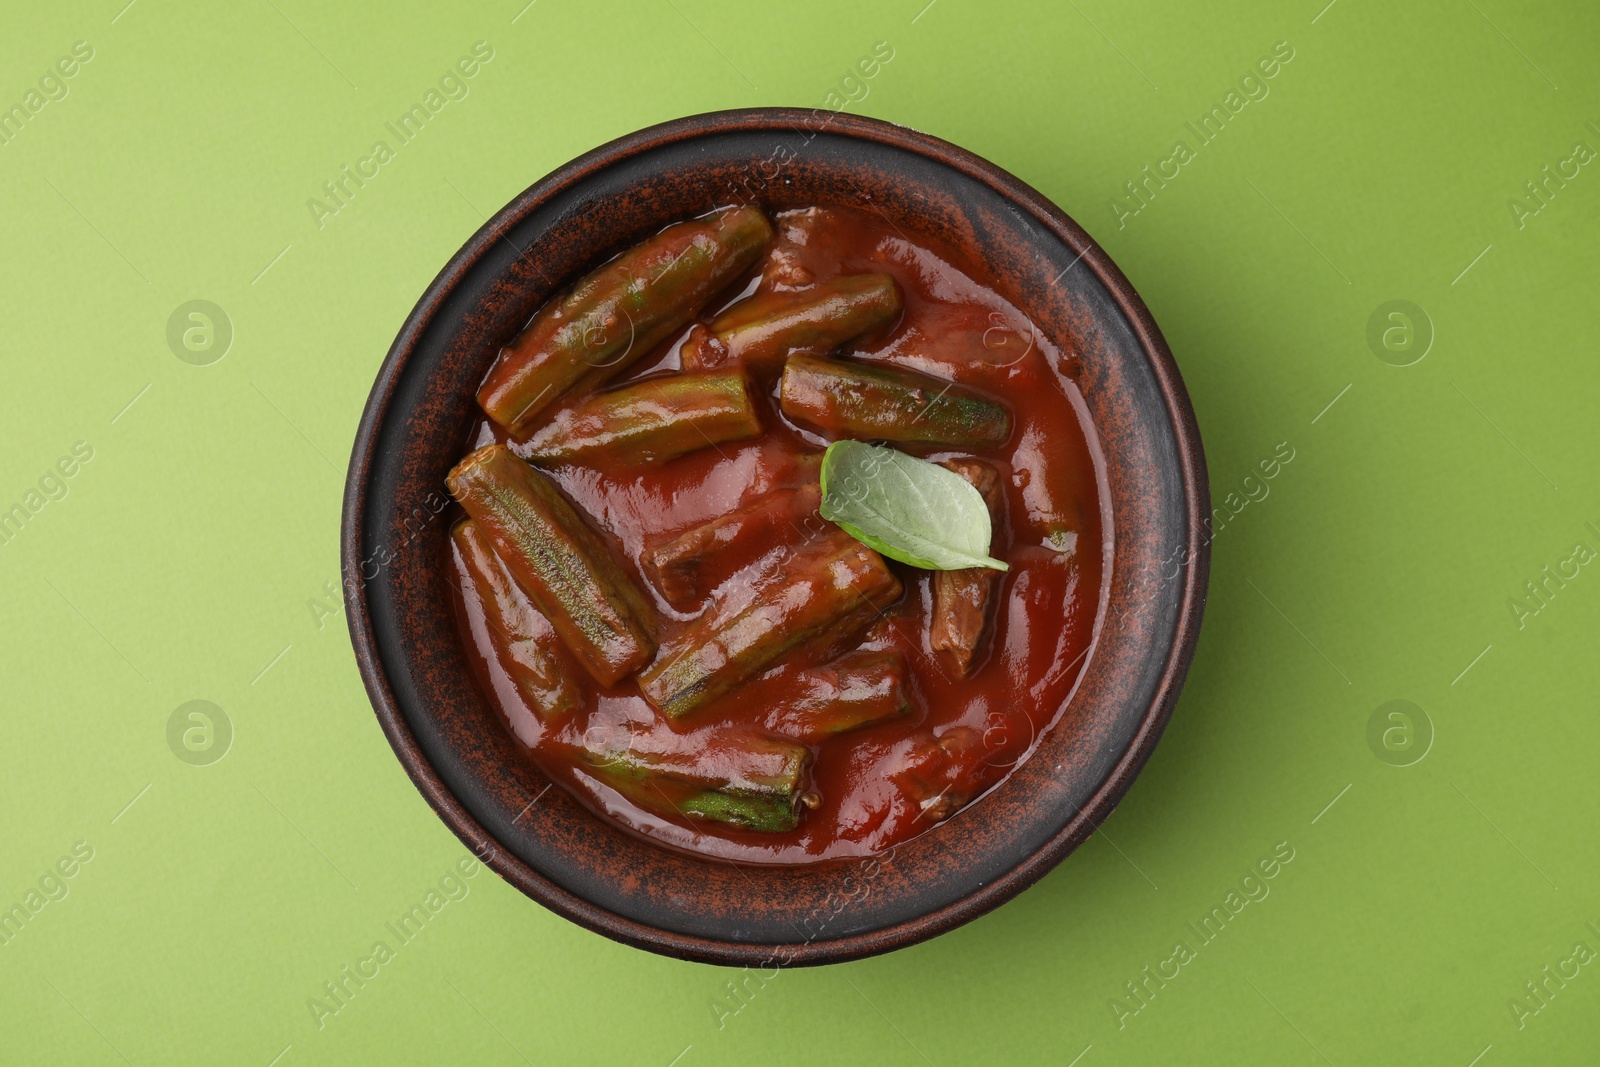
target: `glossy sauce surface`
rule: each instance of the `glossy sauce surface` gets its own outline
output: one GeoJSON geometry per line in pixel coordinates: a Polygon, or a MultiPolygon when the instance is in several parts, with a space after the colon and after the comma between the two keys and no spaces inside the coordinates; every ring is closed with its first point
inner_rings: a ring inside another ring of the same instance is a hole
{"type": "MultiPolygon", "coordinates": [[[[995,527],[991,553],[1011,565],[999,586],[989,642],[970,677],[963,679],[928,645],[933,573],[890,561],[906,592],[860,639],[805,647],[709,707],[671,723],[646,702],[632,679],[608,688],[580,676],[586,699],[579,712],[554,723],[540,722],[499,665],[474,587],[454,554],[446,562],[464,640],[484,692],[540,768],[591,808],[658,842],[744,862],[799,863],[877,853],[926,831],[999,781],[1028,755],[1065,707],[1093,644],[1111,548],[1098,448],[1074,379],[1074,356],[938,244],[853,208],[809,208],[775,215],[776,238],[755,270],[702,313],[701,322],[751,293],[796,289],[843,274],[889,273],[901,288],[904,311],[892,328],[857,340],[837,354],[864,362],[898,366],[977,388],[1007,405],[1014,423],[1007,443],[979,456],[1001,472],[1006,515],[995,527]],[[812,747],[811,792],[815,805],[791,832],[765,833],[643,809],[583,769],[583,748],[625,747],[713,756],[729,727],[767,732],[779,723],[781,702],[805,682],[802,673],[853,649],[900,649],[907,661],[915,710],[906,718],[835,735],[812,747]]],[[[647,550],[778,489],[816,482],[816,462],[829,439],[787,421],[776,402],[776,370],[752,376],[765,433],[756,440],[710,447],[648,466],[541,466],[609,541],[660,611],[663,647],[699,615],[674,609],[651,583],[640,561],[647,550]]],[[[793,545],[776,544],[751,556],[713,595],[719,602],[757,596],[784,583],[782,560],[793,545]]],[[[612,385],[676,370],[687,329],[612,385]]],[[[482,419],[466,446],[518,442],[482,419]]],[[[937,461],[969,454],[939,450],[925,456],[937,461]]]]}

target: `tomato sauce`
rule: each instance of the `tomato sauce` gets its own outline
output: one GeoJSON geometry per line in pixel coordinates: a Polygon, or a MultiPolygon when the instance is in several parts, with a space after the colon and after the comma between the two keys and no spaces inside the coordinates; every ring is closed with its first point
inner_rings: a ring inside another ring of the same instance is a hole
{"type": "MultiPolygon", "coordinates": [[[[499,662],[474,586],[455,555],[446,561],[463,640],[483,691],[537,766],[591,809],[658,843],[742,862],[797,864],[878,853],[927,831],[999,782],[1028,756],[1065,709],[1095,638],[1112,546],[1099,449],[1075,377],[1077,359],[1067,338],[1050,338],[951,250],[863,211],[832,207],[789,210],[773,217],[777,236],[758,265],[701,315],[702,321],[753,292],[796,289],[843,274],[881,272],[893,275],[903,295],[903,313],[893,327],[845,346],[841,354],[864,363],[902,367],[976,388],[1008,406],[1014,423],[1007,444],[980,456],[1002,473],[1006,515],[995,526],[991,553],[1011,565],[999,586],[986,648],[969,678],[959,678],[928,642],[934,573],[890,561],[906,592],[860,639],[803,647],[745,685],[682,720],[670,721],[645,701],[633,679],[605,688],[582,675],[586,699],[580,712],[546,724],[526,706],[499,662]],[[906,658],[915,710],[905,718],[838,734],[812,746],[810,804],[793,831],[761,832],[639,807],[586,769],[580,754],[617,738],[647,736],[653,749],[715,756],[718,736],[731,727],[767,730],[773,709],[805,670],[856,648],[900,650],[906,658]]],[[[755,440],[709,447],[651,466],[572,465],[542,468],[606,537],[660,612],[663,647],[699,615],[674,609],[651,584],[641,560],[646,550],[780,488],[812,481],[827,438],[787,420],[778,404],[775,372],[753,378],[765,434],[755,440]]],[[[750,589],[782,581],[780,544],[753,554],[726,585],[750,589]]],[[[677,370],[687,328],[613,384],[677,370]]],[[[519,442],[486,418],[475,426],[467,446],[519,442]]],[[[936,461],[965,454],[943,451],[925,456],[936,461]]]]}

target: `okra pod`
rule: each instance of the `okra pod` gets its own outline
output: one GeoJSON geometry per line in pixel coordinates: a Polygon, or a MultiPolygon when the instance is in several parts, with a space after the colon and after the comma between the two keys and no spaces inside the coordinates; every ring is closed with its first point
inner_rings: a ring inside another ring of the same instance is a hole
{"type": "Polygon", "coordinates": [[[788,359],[781,378],[780,401],[784,414],[834,437],[903,442],[929,447],[945,447],[973,450],[991,449],[1004,443],[1010,434],[1010,415],[1001,404],[957,384],[898,368],[797,355],[788,359]]]}
{"type": "MultiPolygon", "coordinates": [[[[988,568],[978,567],[959,570],[935,571],[933,577],[934,602],[930,622],[930,646],[947,657],[959,678],[968,677],[979,660],[989,631],[993,605],[1002,573],[988,568]]],[[[951,459],[940,464],[965,478],[977,488],[989,510],[992,530],[999,531],[1002,525],[1004,502],[999,471],[989,464],[976,459],[951,459]]]]}
{"type": "MultiPolygon", "coordinates": [[[[811,533],[806,520],[818,510],[821,488],[815,483],[796,489],[779,490],[727,515],[720,516],[646,552],[645,569],[668,602],[681,611],[690,611],[700,605],[713,589],[774,545],[802,541],[811,533]]],[[[826,529],[821,519],[814,520],[816,529],[826,529]]]]}
{"type": "Polygon", "coordinates": [[[804,781],[811,754],[803,745],[754,734],[717,732],[690,752],[652,750],[648,735],[633,735],[624,745],[585,747],[582,756],[594,774],[642,806],[738,826],[757,831],[782,832],[798,826],[800,808],[805,802],[804,781]]]}
{"type": "Polygon", "coordinates": [[[901,311],[902,301],[896,281],[888,274],[845,275],[798,292],[764,292],[750,297],[721,312],[710,324],[708,336],[684,347],[680,355],[686,369],[709,369],[731,361],[761,369],[777,366],[786,356],[795,353],[824,354],[853,339],[893,321],[901,311]]]}
{"type": "Polygon", "coordinates": [[[551,463],[582,462],[603,458],[634,464],[665,460],[703,447],[759,436],[761,428],[743,371],[734,370],[707,374],[680,375],[645,380],[587,398],[559,411],[517,450],[532,460],[551,463]]]}
{"type": "Polygon", "coordinates": [[[493,444],[469,454],[449,474],[446,485],[482,531],[509,572],[583,666],[603,685],[612,685],[647,663],[655,651],[653,608],[598,535],[546,477],[533,469],[502,445],[493,444]]]}
{"type": "Polygon", "coordinates": [[[669,717],[678,718],[696,710],[767,668],[784,654],[816,637],[843,639],[875,618],[878,610],[901,596],[901,584],[876,552],[843,533],[813,541],[783,562],[749,600],[712,609],[638,676],[642,694],[669,717]]]}
{"type": "Polygon", "coordinates": [[[587,275],[561,300],[546,306],[502,354],[477,394],[480,406],[493,420],[514,433],[525,432],[541,412],[570,390],[592,388],[611,378],[691,320],[704,304],[754,263],[772,235],[771,225],[758,208],[738,207],[670,226],[587,275]]]}
{"type": "Polygon", "coordinates": [[[826,665],[802,673],[796,681],[794,695],[769,715],[766,725],[773,733],[807,743],[818,743],[836,734],[909,715],[913,709],[907,682],[905,657],[896,649],[882,651],[861,650],[850,653],[826,665]]]}
{"type": "Polygon", "coordinates": [[[470,519],[455,526],[451,537],[463,573],[468,577],[481,609],[494,655],[528,706],[543,720],[558,719],[580,706],[583,698],[573,674],[573,668],[551,623],[533,605],[517,585],[477,524],[470,519]]]}

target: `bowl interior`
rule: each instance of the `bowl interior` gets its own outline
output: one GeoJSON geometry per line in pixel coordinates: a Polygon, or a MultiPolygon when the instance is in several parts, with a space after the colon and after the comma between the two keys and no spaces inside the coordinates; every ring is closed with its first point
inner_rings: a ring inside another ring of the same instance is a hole
{"type": "Polygon", "coordinates": [[[508,880],[568,917],[625,941],[681,956],[724,962],[819,962],[882,951],[963,922],[1023,889],[1080,842],[1125,791],[1163,727],[1192,647],[1206,570],[1198,522],[1208,509],[1201,456],[1186,397],[1159,334],[1127,282],[1082,231],[1021,183],[963,151],[886,123],[799,111],[769,110],[703,116],[644,131],[581,158],[532,187],[490,221],[441,273],[399,334],[376,384],[358,437],[347,491],[344,548],[351,627],[365,680],[389,737],[420,789],[457,833],[508,880]],[[1114,549],[1100,631],[1070,706],[1033,755],[999,786],[944,825],[874,861],[774,869],[695,857],[655,846],[600,819],[548,780],[520,753],[473,681],[443,583],[445,475],[463,451],[476,388],[499,348],[559,286],[627,244],[673,221],[737,200],[776,209],[813,204],[860,205],[963,250],[1050,336],[1077,349],[1085,365],[1080,381],[1104,456],[1114,549]]]}

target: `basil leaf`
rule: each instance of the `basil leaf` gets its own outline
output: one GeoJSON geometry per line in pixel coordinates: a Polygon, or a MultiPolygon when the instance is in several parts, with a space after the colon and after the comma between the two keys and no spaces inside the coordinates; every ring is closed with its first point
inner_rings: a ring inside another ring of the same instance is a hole
{"type": "Polygon", "coordinates": [[[830,444],[821,464],[821,515],[885,556],[928,570],[954,570],[982,567],[1005,571],[1009,565],[989,556],[992,531],[988,509],[979,491],[961,476],[941,466],[892,449],[848,440],[830,444]]]}

